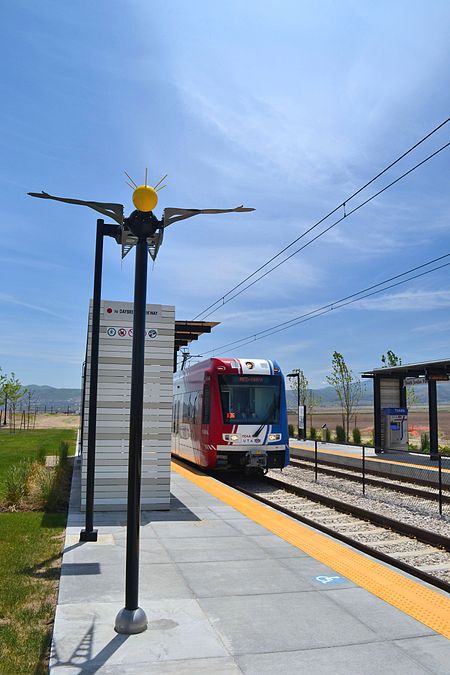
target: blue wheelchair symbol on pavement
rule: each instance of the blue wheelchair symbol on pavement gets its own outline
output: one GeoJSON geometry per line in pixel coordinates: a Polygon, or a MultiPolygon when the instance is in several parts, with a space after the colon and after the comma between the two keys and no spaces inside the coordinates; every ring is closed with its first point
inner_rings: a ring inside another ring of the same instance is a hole
{"type": "Polygon", "coordinates": [[[345,578],[335,575],[321,575],[314,577],[316,581],[317,581],[322,584],[337,584],[344,583],[347,581],[345,578]]]}

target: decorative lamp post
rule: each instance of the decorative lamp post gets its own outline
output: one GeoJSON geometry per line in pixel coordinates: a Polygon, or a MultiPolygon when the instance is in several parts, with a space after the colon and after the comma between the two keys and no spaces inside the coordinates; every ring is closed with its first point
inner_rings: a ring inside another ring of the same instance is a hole
{"type": "Polygon", "coordinates": [[[306,405],[300,405],[300,373],[297,371],[288,374],[287,377],[292,378],[297,378],[297,426],[298,432],[297,437],[300,441],[301,432],[300,431],[302,428],[303,436],[303,440],[306,440],[306,405]]]}
{"type": "Polygon", "coordinates": [[[292,372],[287,375],[287,377],[292,378],[297,378],[297,433],[297,438],[300,439],[300,389],[299,372],[292,372]]]}
{"type": "MultiPolygon", "coordinates": [[[[147,278],[147,250],[154,261],[162,242],[164,229],[172,223],[201,214],[212,214],[236,212],[247,212],[255,210],[241,206],[231,209],[198,209],[164,208],[162,220],[158,220],[153,211],[158,201],[158,191],[165,187],[162,183],[167,176],[163,177],[154,187],[147,185],[147,170],[144,185],[139,186],[127,175],[133,185],[133,203],[136,208],[127,218],[123,214],[124,208],[122,204],[87,201],[55,197],[45,193],[27,193],[32,196],[86,206],[112,218],[121,227],[115,239],[122,245],[122,259],[135,245],[136,249],[135,268],[131,389],[130,408],[127,521],[126,576],[125,606],[118,613],[115,622],[115,629],[118,633],[133,634],[143,632],[147,627],[147,618],[143,609],[139,607],[138,599],[139,579],[139,545],[143,401],[146,304],[147,278]]],[[[90,480],[93,501],[93,491],[95,463],[90,480]]],[[[93,423],[95,436],[95,423],[89,413],[89,424],[93,423]]],[[[95,440],[91,455],[95,456],[95,440]]],[[[97,336],[99,331],[99,304],[98,317],[97,336]]],[[[97,397],[95,388],[95,406],[97,397]]]]}

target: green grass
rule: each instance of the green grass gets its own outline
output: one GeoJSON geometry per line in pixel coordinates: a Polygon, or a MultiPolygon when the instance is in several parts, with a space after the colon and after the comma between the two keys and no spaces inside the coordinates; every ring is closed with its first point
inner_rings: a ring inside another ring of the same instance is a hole
{"type": "Polygon", "coordinates": [[[75,451],[76,435],[76,430],[72,429],[50,429],[23,431],[13,434],[5,429],[0,432],[0,502],[4,497],[4,487],[3,482],[5,473],[12,464],[16,463],[25,458],[35,460],[37,457],[39,448],[45,449],[46,455],[57,455],[60,442],[63,441],[69,442],[69,454],[73,455],[75,451]]]}
{"type": "MultiPolygon", "coordinates": [[[[66,512],[0,512],[0,674],[15,675],[27,674],[42,675],[48,671],[48,654],[51,637],[60,571],[60,558],[66,521],[66,512]]],[[[0,501],[4,495],[3,476],[10,466],[25,458],[36,459],[39,448],[45,448],[46,454],[57,455],[60,442],[67,441],[70,445],[69,453],[74,454],[76,430],[58,429],[45,429],[11,434],[3,429],[0,434],[0,501]]]]}
{"type": "Polygon", "coordinates": [[[40,674],[48,672],[46,662],[51,636],[60,568],[60,556],[66,520],[66,513],[18,512],[16,513],[0,513],[0,584],[1,592],[0,615],[0,673],[7,675],[13,674],[30,673],[40,674]]]}

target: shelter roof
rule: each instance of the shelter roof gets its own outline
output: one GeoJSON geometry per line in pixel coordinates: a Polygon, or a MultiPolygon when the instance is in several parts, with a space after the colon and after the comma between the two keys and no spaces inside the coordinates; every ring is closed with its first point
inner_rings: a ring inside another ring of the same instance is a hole
{"type": "Polygon", "coordinates": [[[409,364],[404,364],[391,367],[381,367],[361,373],[362,378],[372,378],[377,376],[401,378],[408,377],[418,377],[422,376],[426,377],[431,375],[440,376],[450,375],[450,359],[427,361],[409,364]]]}
{"type": "Polygon", "coordinates": [[[202,334],[211,333],[212,328],[220,324],[217,322],[190,321],[175,321],[175,349],[177,350],[181,347],[189,345],[193,341],[198,339],[202,334]]]}

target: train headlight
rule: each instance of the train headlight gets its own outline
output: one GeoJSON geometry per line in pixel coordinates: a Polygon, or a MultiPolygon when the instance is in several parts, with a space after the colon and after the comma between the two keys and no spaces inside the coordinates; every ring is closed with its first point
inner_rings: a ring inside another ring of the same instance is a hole
{"type": "Polygon", "coordinates": [[[240,440],[240,436],[236,434],[230,434],[230,441],[234,441],[235,442],[240,440]]]}
{"type": "Polygon", "coordinates": [[[240,436],[237,434],[223,434],[223,438],[225,441],[232,442],[236,442],[240,440],[240,436]]]}
{"type": "Polygon", "coordinates": [[[276,434],[273,433],[268,435],[268,440],[271,441],[280,441],[281,439],[281,434],[278,433],[276,434]]]}

